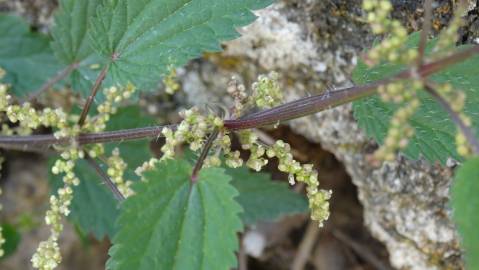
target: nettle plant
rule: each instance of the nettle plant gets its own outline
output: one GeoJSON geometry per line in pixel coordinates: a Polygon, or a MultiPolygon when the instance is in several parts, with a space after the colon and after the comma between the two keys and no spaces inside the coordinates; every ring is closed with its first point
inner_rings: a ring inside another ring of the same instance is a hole
{"type": "Polygon", "coordinates": [[[3,82],[0,86],[0,108],[2,120],[0,146],[5,149],[48,152],[50,156],[52,194],[45,221],[50,228],[50,236],[41,243],[30,261],[36,269],[55,269],[62,262],[59,242],[65,216],[83,231],[101,239],[107,235],[112,241],[107,269],[229,269],[236,266],[237,235],[246,226],[261,220],[274,220],[282,215],[307,211],[308,205],[311,217],[320,227],[328,219],[330,191],[320,189],[317,172],[311,164],[301,164],[293,158],[289,144],[281,140],[268,144],[259,140],[253,129],[281,123],[354,101],[354,112],[359,124],[380,146],[370,160],[378,165],[394,159],[399,151],[411,159],[423,158],[444,164],[450,158],[460,163],[452,190],[453,217],[462,236],[470,270],[479,268],[479,235],[475,227],[479,222],[479,157],[479,144],[475,134],[479,131],[479,45],[454,46],[466,5],[457,4],[455,17],[436,39],[428,39],[431,26],[431,1],[426,0],[423,32],[410,35],[399,22],[390,18],[391,4],[383,0],[364,0],[365,20],[371,25],[373,33],[384,37],[363,57],[354,74],[355,86],[283,103],[279,75],[273,72],[259,77],[249,90],[233,78],[224,90],[234,98],[234,106],[221,113],[195,108],[181,111],[182,122],[159,126],[151,117],[141,115],[137,92],[152,89],[162,80],[167,93],[175,93],[180,87],[175,78],[175,69],[206,52],[221,51],[220,42],[237,38],[236,28],[251,23],[255,18],[252,11],[271,5],[271,0],[146,0],[61,0],[49,38],[34,32],[19,18],[4,14],[0,16],[0,60],[3,82]],[[291,185],[300,182],[305,184],[307,201],[281,184],[271,181],[268,175],[250,171],[259,171],[273,158],[278,159],[278,170],[287,174],[291,185]],[[52,108],[37,101],[41,96],[48,102],[49,89],[68,89],[70,94],[65,97],[82,106],[82,111],[72,108],[52,108]],[[161,157],[154,157],[150,152],[147,139],[165,138],[161,157]],[[239,151],[231,149],[232,135],[239,137],[242,149],[249,152],[249,158],[243,161],[239,151]],[[192,152],[178,158],[177,148],[186,144],[192,152]]]}

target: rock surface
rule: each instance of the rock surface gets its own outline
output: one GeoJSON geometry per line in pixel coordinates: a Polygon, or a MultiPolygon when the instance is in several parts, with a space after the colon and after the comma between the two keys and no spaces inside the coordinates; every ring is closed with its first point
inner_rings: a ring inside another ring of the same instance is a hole
{"type": "MultiPolygon", "coordinates": [[[[360,0],[332,0],[326,1],[304,0],[284,0],[267,9],[258,12],[259,19],[256,23],[241,30],[243,38],[224,44],[224,53],[207,55],[204,60],[194,62],[182,71],[182,85],[187,94],[187,99],[191,104],[200,105],[216,102],[220,104],[230,103],[231,99],[225,95],[225,87],[230,77],[235,76],[247,85],[251,84],[259,74],[274,70],[280,73],[285,90],[287,100],[294,100],[301,97],[352,85],[348,80],[361,51],[369,46],[374,39],[361,19],[360,0]]],[[[323,147],[333,153],[343,162],[359,191],[359,198],[364,206],[364,219],[371,232],[388,247],[392,264],[399,269],[462,269],[463,265],[456,232],[449,217],[448,192],[451,181],[451,170],[430,165],[422,161],[409,161],[399,155],[394,162],[384,164],[378,169],[367,162],[367,155],[373,152],[376,146],[364,135],[355,122],[350,104],[287,123],[296,131],[312,141],[321,143],[323,147]]],[[[13,10],[27,18],[42,31],[46,31],[52,20],[51,13],[56,1],[25,0],[21,1],[0,1],[0,10],[13,10]]],[[[422,1],[406,1],[392,0],[395,8],[394,16],[401,19],[411,30],[418,30],[420,26],[422,1]]],[[[462,30],[468,42],[477,40],[479,33],[479,16],[475,1],[470,0],[470,13],[468,17],[468,26],[462,30]]],[[[451,1],[435,1],[436,9],[434,25],[436,30],[450,19],[451,1]]],[[[11,258],[13,265],[21,265],[28,269],[28,261],[18,264],[12,260],[31,257],[34,245],[24,248],[30,255],[11,258]]],[[[32,232],[32,238],[44,239],[46,232],[32,232]]],[[[11,175],[28,183],[35,180],[28,176],[11,175]]],[[[26,211],[36,211],[34,205],[29,205],[26,211]]],[[[42,196],[47,196],[42,184],[42,196]]],[[[69,227],[68,240],[73,232],[69,227]]]]}
{"type": "MultiPolygon", "coordinates": [[[[369,46],[374,37],[368,31],[368,27],[361,22],[361,1],[298,1],[282,1],[266,9],[257,12],[259,19],[253,24],[239,31],[244,35],[239,39],[225,44],[223,53],[206,56],[206,61],[196,62],[187,68],[181,80],[191,104],[198,105],[215,102],[222,104],[232,102],[225,94],[225,86],[231,75],[238,78],[248,86],[259,74],[274,70],[280,73],[288,102],[310,94],[330,91],[351,85],[349,79],[360,52],[369,46]]],[[[398,269],[463,269],[462,254],[458,244],[458,237],[451,219],[448,204],[448,192],[451,182],[451,169],[430,165],[423,161],[410,161],[399,155],[395,162],[387,162],[378,168],[368,162],[367,157],[376,147],[358,127],[353,117],[351,105],[345,105],[288,123],[296,132],[321,145],[333,153],[343,162],[359,191],[359,198],[363,205],[365,222],[372,234],[385,244],[389,250],[391,264],[398,269]]],[[[395,6],[394,16],[399,18],[412,30],[419,29],[422,3],[413,1],[392,1],[395,6]]],[[[450,19],[450,1],[436,1],[434,24],[438,29],[450,19]]],[[[475,13],[475,1],[471,1],[470,14],[475,13]]],[[[468,20],[477,23],[476,16],[468,20]]]]}

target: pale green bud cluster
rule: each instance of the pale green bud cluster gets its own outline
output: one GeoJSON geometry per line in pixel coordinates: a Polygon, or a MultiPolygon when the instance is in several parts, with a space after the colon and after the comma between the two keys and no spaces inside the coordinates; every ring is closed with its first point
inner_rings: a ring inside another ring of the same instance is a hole
{"type": "MultiPolygon", "coordinates": [[[[459,116],[464,124],[468,127],[472,127],[472,121],[463,111],[465,105],[466,99],[466,94],[462,91],[454,90],[452,85],[449,83],[445,83],[443,84],[437,85],[436,90],[448,103],[453,111],[459,116]]],[[[458,129],[455,138],[456,146],[456,150],[458,154],[464,157],[468,157],[472,155],[472,151],[466,138],[460,129],[458,129]]]]}
{"type": "Polygon", "coordinates": [[[247,96],[246,89],[244,85],[239,83],[239,82],[234,76],[229,82],[227,88],[227,93],[231,96],[232,96],[234,101],[233,110],[233,115],[235,118],[239,118],[247,105],[248,101],[247,96]]]}
{"type": "Polygon", "coordinates": [[[447,28],[443,29],[439,35],[436,45],[433,50],[433,51],[437,53],[433,56],[438,57],[442,55],[441,51],[442,52],[447,52],[447,50],[455,47],[459,37],[459,31],[458,33],[459,28],[463,25],[464,21],[462,17],[466,14],[466,6],[465,1],[458,1],[458,4],[454,12],[454,17],[450,22],[447,28]]]}
{"type": "Polygon", "coordinates": [[[293,158],[290,145],[279,139],[272,147],[268,147],[266,153],[269,158],[275,157],[279,160],[278,169],[280,171],[288,174],[289,184],[294,185],[298,181],[306,184],[307,194],[311,211],[311,218],[316,221],[322,226],[324,221],[329,218],[329,203],[328,201],[331,196],[331,191],[318,190],[319,184],[317,171],[314,169],[312,164],[306,164],[302,165],[293,158]]]}
{"type": "Polygon", "coordinates": [[[11,96],[7,94],[8,86],[5,84],[0,84],[0,111],[6,112],[4,111],[6,111],[11,99],[11,96]]]}
{"type": "Polygon", "coordinates": [[[10,122],[20,124],[13,129],[9,128],[6,124],[2,125],[2,133],[10,135],[16,134],[23,135],[31,134],[32,130],[42,126],[63,128],[67,126],[67,115],[60,109],[53,110],[49,108],[46,108],[41,111],[34,109],[30,103],[26,102],[21,105],[10,105],[11,99],[11,96],[7,94],[8,86],[4,84],[0,84],[0,112],[5,112],[10,122]]]}
{"type": "MultiPolygon", "coordinates": [[[[80,181],[75,175],[74,170],[76,160],[84,158],[85,154],[73,140],[71,145],[61,153],[62,159],[57,160],[52,168],[52,174],[63,174],[63,179],[64,186],[58,189],[57,194],[50,197],[50,209],[46,212],[45,223],[51,227],[51,235],[47,240],[40,243],[38,249],[31,259],[34,268],[45,270],[55,269],[61,261],[61,256],[58,244],[58,239],[63,229],[62,219],[70,214],[69,207],[73,198],[73,187],[79,185],[80,181]]],[[[131,84],[124,88],[120,88],[112,87],[105,90],[106,101],[98,106],[99,114],[93,119],[88,118],[83,128],[76,124],[69,125],[67,117],[62,111],[45,109],[43,114],[45,121],[41,124],[49,123],[60,130],[54,133],[57,138],[64,137],[74,137],[83,132],[98,132],[104,130],[105,126],[111,114],[116,112],[116,104],[130,97],[135,90],[131,84]]],[[[114,152],[114,157],[108,160],[110,165],[113,169],[114,181],[118,182],[118,176],[122,177],[122,173],[118,171],[126,167],[116,158],[114,152]]],[[[94,158],[104,153],[104,149],[102,145],[98,144],[90,147],[87,153],[94,158]]],[[[127,189],[128,185],[124,183],[119,189],[129,195],[127,189]]]]}
{"type": "Polygon", "coordinates": [[[409,120],[420,106],[420,101],[416,93],[423,88],[423,84],[421,80],[414,80],[412,81],[399,81],[380,86],[378,89],[381,99],[386,102],[390,102],[402,105],[394,114],[390,121],[389,129],[382,146],[375,152],[374,157],[378,160],[386,160],[390,161],[394,159],[397,151],[406,148],[409,142],[409,140],[414,134],[414,128],[409,124],[409,120]]]}
{"type": "Polygon", "coordinates": [[[61,262],[62,258],[61,259],[60,249],[58,245],[57,239],[56,239],[51,236],[46,241],[40,242],[36,252],[32,258],[32,263],[34,268],[37,268],[43,270],[52,270],[56,268],[61,262]]]}
{"type": "Polygon", "coordinates": [[[196,151],[203,147],[206,135],[216,129],[221,129],[223,126],[223,120],[217,116],[211,115],[204,117],[196,107],[191,109],[181,111],[180,116],[184,119],[177,127],[175,131],[165,127],[162,132],[166,139],[166,144],[160,149],[163,153],[162,160],[172,158],[175,156],[175,147],[183,143],[188,143],[191,150],[196,151]]]}
{"type": "Polygon", "coordinates": [[[104,146],[101,144],[92,144],[94,145],[89,145],[87,152],[89,157],[94,158],[98,157],[104,154],[105,150],[104,151],[104,146]]]}
{"type": "Polygon", "coordinates": [[[58,189],[57,194],[50,197],[50,208],[46,213],[45,220],[46,224],[50,226],[50,237],[45,241],[41,242],[31,260],[33,267],[43,270],[51,270],[57,267],[60,263],[62,258],[58,244],[59,237],[63,230],[62,218],[69,215],[70,211],[69,207],[73,198],[73,187],[79,185],[80,181],[76,176],[74,172],[75,165],[75,161],[83,155],[76,148],[72,148],[61,154],[62,158],[57,160],[52,168],[52,174],[63,174],[63,178],[62,178],[64,186],[58,189]]]}
{"type": "Polygon", "coordinates": [[[118,188],[122,195],[126,198],[134,194],[134,193],[131,187],[132,182],[129,180],[124,181],[124,173],[128,166],[126,162],[121,158],[119,149],[115,148],[112,152],[112,155],[108,158],[107,162],[108,168],[107,173],[108,175],[118,188]]]}
{"type": "Polygon", "coordinates": [[[275,106],[280,105],[283,101],[283,94],[281,90],[280,85],[278,82],[279,76],[277,72],[272,72],[267,75],[259,75],[257,82],[253,83],[252,87],[253,93],[252,97],[256,105],[260,108],[271,108],[275,106]]]}
{"type": "MultiPolygon", "coordinates": [[[[260,171],[268,162],[268,158],[278,157],[279,163],[278,170],[289,174],[289,182],[293,185],[297,181],[305,183],[307,187],[307,193],[312,219],[319,222],[320,227],[329,216],[329,204],[328,199],[332,196],[330,191],[319,190],[318,174],[311,164],[302,165],[292,157],[290,145],[280,140],[272,146],[265,145],[260,142],[257,135],[251,130],[238,131],[242,149],[250,151],[250,156],[246,162],[246,166],[256,171],[260,171]]],[[[205,138],[215,130],[219,130],[218,136],[209,150],[214,153],[204,160],[204,166],[220,166],[222,162],[219,154],[223,152],[226,165],[234,168],[242,166],[243,162],[240,156],[240,151],[231,151],[231,139],[228,132],[223,129],[223,122],[220,118],[213,116],[202,116],[196,108],[180,112],[183,120],[175,130],[164,128],[162,132],[166,139],[166,143],[162,148],[163,156],[161,160],[174,157],[176,147],[183,143],[189,143],[191,150],[196,151],[203,147],[205,138]]],[[[282,101],[282,94],[277,81],[279,76],[275,72],[267,76],[260,76],[258,82],[253,85],[253,95],[248,100],[244,87],[233,78],[228,85],[228,91],[234,99],[235,103],[234,110],[234,116],[239,117],[245,106],[255,104],[259,107],[264,108],[275,106],[282,101]]],[[[144,171],[152,168],[159,160],[153,159],[137,169],[136,173],[141,176],[144,171]]]]}
{"type": "Polygon", "coordinates": [[[238,133],[242,148],[242,149],[250,151],[250,156],[245,165],[256,171],[260,171],[266,164],[267,166],[268,160],[262,156],[265,156],[266,151],[265,147],[258,142],[258,137],[255,133],[250,130],[245,130],[238,133]]]}
{"type": "Polygon", "coordinates": [[[414,130],[408,121],[420,106],[420,100],[417,98],[415,98],[410,101],[404,106],[398,109],[394,114],[390,121],[389,129],[383,145],[375,152],[375,158],[379,160],[387,160],[389,161],[394,160],[395,156],[397,150],[404,149],[408,144],[410,139],[414,134],[414,130]]]}
{"type": "MultiPolygon", "coordinates": [[[[18,123],[18,127],[10,128],[6,124],[2,124],[2,133],[11,135],[16,134],[24,135],[29,134],[35,129],[42,126],[58,129],[54,134],[56,138],[69,137],[73,138],[71,144],[67,147],[56,146],[61,152],[61,159],[57,160],[52,169],[52,174],[63,174],[62,178],[64,185],[58,189],[57,194],[50,197],[50,209],[46,212],[45,221],[50,227],[51,236],[46,240],[40,243],[38,248],[31,260],[34,268],[48,270],[56,268],[61,261],[61,256],[57,241],[63,229],[62,219],[70,213],[69,207],[73,198],[73,187],[79,185],[80,181],[74,173],[75,162],[85,157],[85,152],[77,144],[74,138],[82,132],[99,132],[103,130],[112,113],[116,112],[117,104],[130,97],[136,89],[130,83],[124,88],[111,87],[105,90],[106,101],[98,106],[99,114],[93,118],[88,118],[83,127],[71,123],[78,120],[78,116],[69,116],[60,109],[54,109],[48,108],[38,111],[28,102],[18,105],[10,105],[12,98],[7,92],[8,86],[0,83],[0,112],[4,112],[11,123],[18,123]]],[[[118,185],[121,192],[126,196],[131,195],[128,181],[123,181],[123,175],[126,165],[114,150],[113,157],[107,160],[110,166],[109,174],[118,185]]],[[[105,153],[102,145],[98,144],[89,147],[88,154],[92,157],[96,157],[105,153]]]]}
{"type": "Polygon", "coordinates": [[[106,124],[109,120],[111,115],[116,113],[118,105],[125,100],[129,98],[135,93],[136,89],[134,85],[128,83],[126,87],[117,87],[115,86],[105,89],[105,101],[97,107],[98,113],[93,119],[88,119],[82,128],[84,131],[95,132],[101,132],[106,128],[106,124]]]}
{"type": "Polygon", "coordinates": [[[218,139],[217,141],[220,149],[222,150],[225,157],[225,163],[228,167],[235,168],[241,167],[243,165],[243,161],[240,156],[240,152],[236,150],[237,151],[232,151],[231,148],[231,139],[228,133],[224,134],[221,134],[218,139]]]}
{"type": "Polygon", "coordinates": [[[460,155],[464,157],[469,157],[472,155],[472,151],[465,136],[464,135],[459,129],[455,137],[456,146],[456,150],[458,153],[460,155]]]}
{"type": "Polygon", "coordinates": [[[165,92],[168,94],[172,95],[181,88],[177,80],[177,74],[176,69],[172,66],[170,66],[169,69],[169,74],[163,78],[163,83],[165,88],[165,92]]]}
{"type": "Polygon", "coordinates": [[[214,154],[206,158],[204,162],[204,167],[217,167],[221,166],[222,162],[219,156],[222,151],[225,158],[225,163],[228,167],[235,168],[241,167],[243,165],[243,161],[240,157],[240,151],[231,151],[231,139],[229,135],[226,131],[222,131],[218,136],[213,145],[211,150],[214,154]]]}
{"type": "Polygon", "coordinates": [[[423,82],[419,80],[415,80],[411,82],[405,81],[398,81],[394,82],[384,85],[378,86],[378,92],[382,100],[386,102],[390,102],[398,104],[405,103],[410,101],[416,98],[417,91],[421,90],[423,86],[423,82]]]}
{"type": "MultiPolygon", "coordinates": [[[[211,148],[211,150],[214,154],[207,157],[204,161],[204,167],[220,166],[222,162],[219,155],[222,151],[226,160],[225,162],[227,166],[235,168],[242,166],[243,162],[240,156],[240,151],[231,151],[231,139],[228,133],[223,128],[223,120],[215,115],[202,116],[197,108],[193,108],[179,113],[183,120],[174,131],[168,128],[163,128],[162,133],[166,139],[165,145],[161,149],[163,156],[161,160],[172,158],[175,156],[175,148],[182,143],[189,143],[189,148],[193,151],[198,151],[204,146],[205,138],[216,129],[220,131],[211,148]]],[[[158,161],[154,159],[144,163],[141,167],[137,168],[136,173],[140,176],[144,171],[150,169],[158,161]]]]}
{"type": "Polygon", "coordinates": [[[159,159],[155,158],[151,158],[150,160],[146,161],[139,167],[135,169],[135,174],[143,178],[141,179],[144,180],[143,177],[143,173],[150,170],[154,169],[154,168],[160,161],[159,159]]]}
{"type": "Polygon", "coordinates": [[[389,36],[384,39],[381,43],[370,50],[368,54],[368,62],[373,65],[377,64],[382,60],[387,60],[391,62],[404,63],[408,63],[416,59],[418,54],[416,49],[408,49],[404,47],[408,34],[406,29],[399,21],[390,19],[389,16],[392,9],[392,5],[389,0],[363,0],[363,8],[367,13],[367,20],[371,27],[374,34],[388,34],[389,36]]]}

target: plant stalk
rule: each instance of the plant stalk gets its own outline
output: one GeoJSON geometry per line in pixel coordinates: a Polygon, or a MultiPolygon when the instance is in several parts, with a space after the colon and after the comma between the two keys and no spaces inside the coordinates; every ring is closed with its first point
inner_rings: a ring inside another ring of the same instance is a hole
{"type": "Polygon", "coordinates": [[[95,160],[89,156],[86,156],[86,160],[90,166],[94,169],[101,178],[103,182],[112,192],[114,196],[118,201],[122,201],[126,199],[125,198],[122,193],[118,190],[118,188],[115,184],[107,174],[95,160]]]}
{"type": "Polygon", "coordinates": [[[191,178],[191,182],[193,183],[197,182],[198,173],[199,173],[209,152],[209,151],[213,144],[219,133],[218,128],[211,133],[206,142],[198,159],[195,164],[195,166],[192,172],[191,178]]]}
{"type": "MultiPolygon", "coordinates": [[[[247,115],[239,119],[227,120],[224,121],[224,127],[229,130],[238,130],[254,128],[275,124],[281,121],[285,121],[301,117],[312,114],[374,94],[379,86],[398,80],[408,79],[418,76],[425,78],[450,66],[463,61],[479,53],[479,45],[474,46],[445,57],[433,62],[422,65],[415,71],[408,69],[390,77],[376,82],[360,86],[356,86],[340,90],[303,98],[295,101],[284,104],[274,108],[247,115]]],[[[175,130],[176,124],[171,125],[148,127],[104,132],[98,133],[82,134],[74,138],[55,138],[52,134],[48,135],[16,136],[0,136],[0,147],[17,150],[28,151],[31,149],[43,149],[55,144],[60,145],[68,144],[74,141],[81,145],[97,143],[102,143],[123,141],[162,137],[161,130],[165,127],[175,130]]],[[[106,68],[103,73],[103,78],[106,74],[106,68]]],[[[100,85],[102,80],[97,80],[100,85]]]]}
{"type": "Polygon", "coordinates": [[[79,119],[78,124],[81,127],[84,123],[86,119],[91,106],[96,96],[101,85],[107,74],[109,65],[106,65],[101,71],[94,84],[91,90],[91,93],[88,98],[84,106],[79,119]]]}
{"type": "Polygon", "coordinates": [[[27,98],[28,101],[32,101],[36,99],[43,93],[52,87],[57,83],[64,79],[70,75],[72,71],[78,68],[79,64],[78,62],[75,62],[66,67],[62,70],[59,71],[55,76],[50,79],[37,90],[33,93],[27,98]]]}
{"type": "Polygon", "coordinates": [[[475,155],[479,155],[479,142],[473,131],[470,127],[465,124],[458,113],[454,111],[448,101],[441,96],[436,90],[436,88],[434,84],[430,82],[426,82],[425,86],[425,90],[438,102],[449,115],[451,119],[457,127],[463,134],[467,140],[470,145],[472,150],[475,155]]]}

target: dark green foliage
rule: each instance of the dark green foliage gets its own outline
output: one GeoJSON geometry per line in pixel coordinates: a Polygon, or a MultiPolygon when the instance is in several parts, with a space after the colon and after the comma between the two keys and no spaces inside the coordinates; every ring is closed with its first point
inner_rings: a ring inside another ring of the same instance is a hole
{"type": "Polygon", "coordinates": [[[451,204],[453,208],[453,218],[456,223],[459,232],[462,239],[462,243],[466,253],[466,259],[467,265],[469,270],[479,269],[479,232],[478,228],[479,220],[479,164],[479,158],[477,157],[465,162],[457,171],[453,185],[451,189],[451,204]]]}
{"type": "Polygon", "coordinates": [[[10,84],[12,87],[10,91],[18,97],[24,97],[38,89],[46,82],[63,68],[57,61],[49,45],[49,39],[43,34],[31,32],[28,25],[22,18],[10,15],[0,13],[0,67],[4,69],[7,73],[4,81],[10,84]]]}
{"type": "Polygon", "coordinates": [[[91,42],[96,51],[111,63],[109,73],[115,82],[121,83],[130,82],[142,88],[154,86],[160,79],[162,75],[167,74],[169,66],[183,66],[187,61],[200,56],[204,52],[220,51],[220,42],[233,39],[239,36],[235,28],[252,22],[256,17],[249,11],[267,6],[272,0],[248,0],[244,1],[228,0],[113,0],[104,2],[93,21],[92,27],[90,32],[91,42]]]}
{"type": "Polygon", "coordinates": [[[230,183],[231,179],[222,169],[210,168],[202,170],[196,183],[192,183],[190,179],[192,168],[187,161],[170,160],[159,164],[156,169],[145,174],[146,182],[137,182],[133,189],[138,194],[129,198],[121,205],[121,212],[118,222],[118,232],[113,240],[113,246],[110,251],[111,257],[107,264],[108,269],[112,270],[131,269],[141,270],[162,269],[183,269],[226,270],[236,266],[236,257],[234,253],[238,247],[238,240],[235,234],[243,228],[239,215],[242,210],[238,203],[233,199],[239,194],[230,183]]]}
{"type": "MultiPolygon", "coordinates": [[[[97,239],[101,239],[105,236],[112,238],[115,232],[114,227],[114,223],[118,214],[118,203],[113,196],[111,191],[107,187],[102,184],[101,179],[92,167],[88,165],[84,160],[78,162],[75,172],[81,181],[80,185],[74,189],[74,196],[71,207],[70,220],[78,224],[81,229],[87,233],[91,232],[97,239]]],[[[123,142],[119,144],[110,144],[106,145],[106,154],[110,155],[112,150],[117,146],[120,150],[121,156],[129,166],[124,176],[128,179],[136,180],[137,176],[134,174],[134,170],[150,157],[149,145],[149,141],[134,141],[132,142],[123,142]]],[[[134,106],[120,109],[118,113],[112,116],[107,126],[107,130],[114,130],[122,128],[134,128],[140,126],[145,126],[153,124],[154,120],[141,114],[140,108],[134,106]]],[[[49,175],[53,190],[58,189],[62,184],[61,175],[49,175]]],[[[107,170],[106,165],[102,169],[107,170]]],[[[52,159],[51,163],[56,159],[52,159]]]]}
{"type": "MultiPolygon", "coordinates": [[[[450,156],[458,160],[463,160],[456,152],[455,140],[456,128],[446,113],[436,101],[426,93],[422,91],[419,95],[422,105],[409,121],[416,131],[404,153],[412,159],[418,159],[421,155],[432,162],[439,161],[444,164],[450,156]]],[[[479,135],[479,77],[477,71],[479,64],[479,55],[432,76],[433,80],[438,83],[450,82],[456,89],[466,92],[467,98],[464,111],[473,121],[473,128],[479,135]]],[[[381,145],[386,137],[391,117],[398,105],[383,102],[377,95],[353,103],[355,116],[360,126],[381,145]]],[[[387,63],[381,64],[369,69],[364,63],[360,62],[353,75],[354,81],[358,84],[363,84],[379,80],[394,74],[405,68],[404,66],[392,65],[387,63]]],[[[419,33],[410,36],[407,46],[415,47],[419,39],[419,33]]],[[[435,41],[430,41],[428,48],[432,47],[435,41]]]]}

